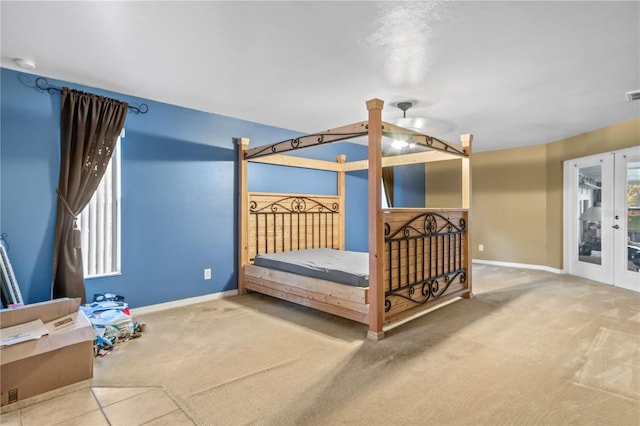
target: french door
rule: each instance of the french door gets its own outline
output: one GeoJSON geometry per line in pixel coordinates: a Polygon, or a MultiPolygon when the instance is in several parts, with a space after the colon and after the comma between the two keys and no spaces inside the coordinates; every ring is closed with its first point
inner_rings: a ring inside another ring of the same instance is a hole
{"type": "Polygon", "coordinates": [[[566,161],[564,165],[564,264],[570,274],[640,292],[640,147],[633,148],[566,161]]]}

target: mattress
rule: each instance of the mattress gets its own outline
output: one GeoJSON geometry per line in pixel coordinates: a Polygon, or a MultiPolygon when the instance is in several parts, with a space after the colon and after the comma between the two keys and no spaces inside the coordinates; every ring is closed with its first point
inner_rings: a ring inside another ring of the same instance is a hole
{"type": "Polygon", "coordinates": [[[368,253],[321,248],[259,255],[254,260],[255,265],[306,276],[360,287],[368,287],[369,269],[369,257],[368,253]]]}

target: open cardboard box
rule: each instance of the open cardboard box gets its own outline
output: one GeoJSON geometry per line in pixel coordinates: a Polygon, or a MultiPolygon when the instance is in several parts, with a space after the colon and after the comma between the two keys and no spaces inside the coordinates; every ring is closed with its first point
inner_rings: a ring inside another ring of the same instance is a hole
{"type": "Polygon", "coordinates": [[[0,327],[4,328],[40,319],[45,323],[68,316],[65,326],[55,332],[36,339],[0,348],[0,362],[1,406],[5,405],[68,385],[82,381],[93,377],[93,348],[95,333],[91,324],[83,312],[79,311],[80,299],[63,298],[40,303],[32,304],[11,309],[0,310],[0,327]]]}

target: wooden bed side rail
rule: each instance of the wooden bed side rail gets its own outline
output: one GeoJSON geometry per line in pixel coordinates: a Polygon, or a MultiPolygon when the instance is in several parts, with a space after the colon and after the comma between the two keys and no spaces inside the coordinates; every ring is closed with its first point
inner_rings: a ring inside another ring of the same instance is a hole
{"type": "Polygon", "coordinates": [[[271,253],[314,248],[325,248],[340,249],[342,245],[343,213],[343,204],[341,196],[298,194],[266,193],[248,193],[248,263],[251,263],[257,254],[271,253]]]}
{"type": "Polygon", "coordinates": [[[368,320],[369,307],[368,302],[368,288],[351,286],[276,270],[260,267],[256,265],[245,265],[246,285],[248,289],[300,304],[366,324],[368,320]]]}
{"type": "Polygon", "coordinates": [[[468,232],[468,209],[384,209],[384,233],[385,243],[383,259],[384,303],[385,323],[393,322],[398,318],[407,316],[408,311],[417,311],[438,305],[438,300],[447,301],[452,293],[462,295],[470,291],[470,284],[468,232]]]}

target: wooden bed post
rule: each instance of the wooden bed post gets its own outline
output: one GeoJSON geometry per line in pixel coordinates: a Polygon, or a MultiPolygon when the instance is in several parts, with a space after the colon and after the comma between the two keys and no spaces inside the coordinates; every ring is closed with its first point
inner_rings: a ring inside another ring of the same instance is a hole
{"type": "MultiPolygon", "coordinates": [[[[337,194],[340,199],[340,209],[339,216],[340,220],[339,233],[339,250],[345,250],[345,172],[343,167],[338,171],[337,182],[337,194]]],[[[342,154],[338,154],[336,160],[340,165],[343,166],[346,161],[346,155],[342,154]]]]}
{"type": "Polygon", "coordinates": [[[467,274],[466,278],[468,285],[468,292],[463,294],[462,297],[469,299],[473,297],[472,286],[472,249],[471,226],[471,167],[470,163],[471,145],[473,138],[473,134],[464,134],[460,136],[462,145],[466,152],[467,156],[462,158],[462,208],[467,210],[467,234],[466,264],[467,274]]]}
{"type": "Polygon", "coordinates": [[[238,146],[238,240],[238,266],[237,270],[238,286],[238,294],[243,295],[248,293],[245,287],[244,267],[248,262],[248,187],[247,174],[248,162],[245,158],[245,154],[248,148],[250,139],[242,137],[237,140],[238,146]]]}
{"type": "Polygon", "coordinates": [[[369,253],[369,328],[367,337],[374,340],[384,339],[383,325],[384,321],[383,256],[384,250],[383,221],[381,205],[382,135],[382,110],[384,102],[378,99],[373,99],[366,102],[368,113],[368,207],[369,253]]]}

